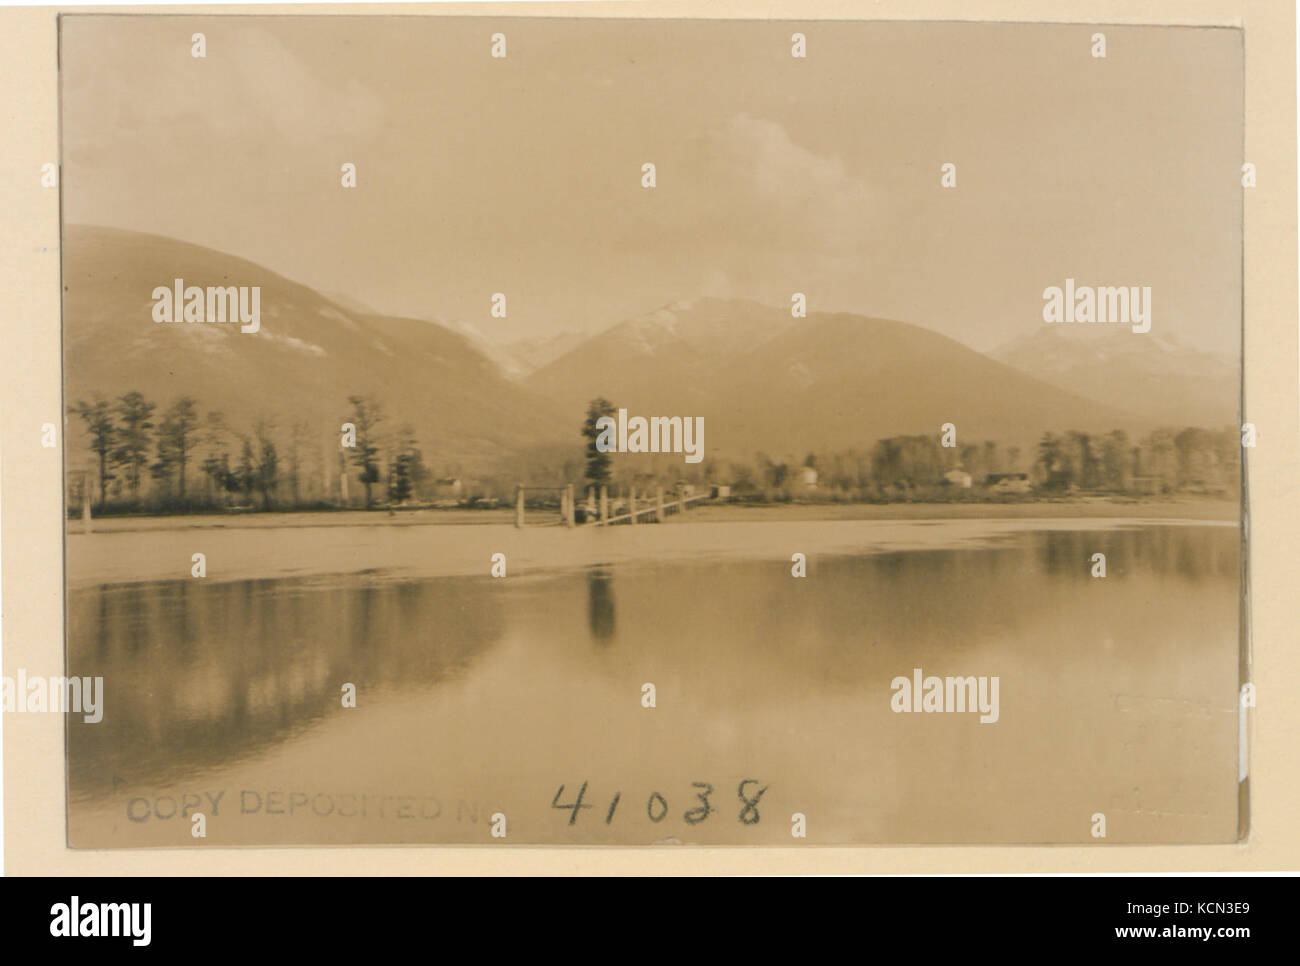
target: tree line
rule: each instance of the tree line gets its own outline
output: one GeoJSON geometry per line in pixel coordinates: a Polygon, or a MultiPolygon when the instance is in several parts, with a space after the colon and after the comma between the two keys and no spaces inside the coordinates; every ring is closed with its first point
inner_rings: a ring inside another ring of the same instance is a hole
{"type": "Polygon", "coordinates": [[[458,462],[440,461],[438,473],[430,466],[409,423],[392,420],[373,395],[351,395],[336,427],[257,419],[249,429],[230,425],[220,411],[201,412],[198,401],[187,395],[164,407],[135,390],[112,399],[78,400],[68,411],[81,421],[92,469],[70,479],[69,503],[96,502],[95,512],[190,512],[234,509],[287,510],[410,505],[500,505],[513,500],[515,483],[573,484],[597,493],[602,485],[618,495],[656,483],[725,486],[733,499],[767,502],[798,500],[862,501],[979,499],[1014,492],[1029,499],[1074,491],[1142,495],[1195,492],[1231,496],[1239,487],[1240,438],[1231,426],[1216,431],[1193,427],[1159,429],[1136,438],[1119,429],[1097,435],[1077,430],[1044,433],[1034,447],[985,440],[943,447],[939,435],[898,435],[865,446],[773,456],[759,451],[746,458],[718,457],[687,465],[675,454],[616,455],[596,449],[596,420],[618,410],[606,398],[591,401],[579,430],[584,447],[548,446],[502,454],[467,478],[458,462]],[[1013,476],[1014,488],[996,485],[1013,476]]]}
{"type": "Polygon", "coordinates": [[[94,467],[93,480],[83,477],[87,499],[97,496],[97,512],[165,511],[170,512],[248,507],[262,510],[320,508],[350,503],[348,477],[354,473],[366,507],[375,505],[379,484],[388,503],[401,503],[428,491],[432,476],[408,424],[389,432],[382,406],[368,395],[348,396],[350,408],[340,421],[339,442],[331,445],[304,420],[282,427],[267,419],[258,419],[249,432],[228,424],[223,412],[211,411],[202,414],[194,397],[182,396],[165,409],[135,390],[112,399],[78,400],[68,411],[80,419],[94,467]]]}
{"type": "Polygon", "coordinates": [[[1034,448],[987,439],[944,447],[940,435],[901,435],[878,440],[870,446],[807,452],[802,456],[774,457],[760,450],[747,459],[715,458],[695,467],[683,466],[677,456],[622,458],[596,450],[597,419],[617,412],[616,406],[602,397],[590,402],[581,432],[586,443],[584,482],[595,488],[605,484],[621,489],[668,477],[699,484],[728,487],[732,497],[770,503],[798,498],[877,502],[901,499],[952,499],[960,490],[977,499],[1011,476],[1026,493],[1041,496],[1077,491],[1118,494],[1151,495],[1194,492],[1209,495],[1232,495],[1239,487],[1240,436],[1233,426],[1211,431],[1200,427],[1160,428],[1136,438],[1120,428],[1099,434],[1077,430],[1044,432],[1034,448]]]}
{"type": "Polygon", "coordinates": [[[1232,426],[1217,430],[1186,427],[1158,429],[1136,438],[1119,429],[1097,434],[1077,430],[1043,433],[1035,447],[1024,447],[988,439],[945,448],[938,434],[897,436],[879,440],[871,447],[808,453],[801,459],[775,459],[760,451],[748,460],[713,467],[717,479],[730,481],[733,496],[768,501],[811,498],[877,502],[904,499],[983,497],[991,492],[1028,494],[1030,498],[1077,492],[1122,495],[1157,495],[1179,493],[1231,496],[1239,489],[1240,435],[1232,426]]]}

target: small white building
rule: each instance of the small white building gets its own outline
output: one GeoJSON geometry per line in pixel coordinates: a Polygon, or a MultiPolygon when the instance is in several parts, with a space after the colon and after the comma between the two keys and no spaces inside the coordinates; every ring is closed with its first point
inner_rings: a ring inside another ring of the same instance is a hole
{"type": "Polygon", "coordinates": [[[948,484],[962,488],[970,488],[972,485],[972,478],[969,473],[959,468],[948,471],[945,475],[945,479],[948,484]]]}

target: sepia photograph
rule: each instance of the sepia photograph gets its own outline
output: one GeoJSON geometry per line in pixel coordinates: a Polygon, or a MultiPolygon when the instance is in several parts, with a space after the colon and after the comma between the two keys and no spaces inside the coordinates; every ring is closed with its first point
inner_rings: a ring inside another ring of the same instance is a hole
{"type": "Polygon", "coordinates": [[[68,848],[79,850],[323,845],[722,846],[1230,844],[1250,831],[1245,712],[1255,700],[1249,674],[1244,463],[1257,431],[1243,416],[1243,193],[1258,177],[1245,152],[1243,31],[1227,27],[951,22],[72,13],[58,17],[65,662],[63,677],[6,680],[6,710],[65,713],[68,848]]]}

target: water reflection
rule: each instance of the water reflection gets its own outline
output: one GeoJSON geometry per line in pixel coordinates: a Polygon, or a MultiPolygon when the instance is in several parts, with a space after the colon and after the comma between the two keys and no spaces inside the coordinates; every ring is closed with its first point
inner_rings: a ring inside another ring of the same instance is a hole
{"type": "Polygon", "coordinates": [[[609,641],[615,634],[615,608],[612,573],[604,567],[597,567],[588,571],[588,620],[592,635],[598,641],[609,641]]]}
{"type": "Polygon", "coordinates": [[[1236,530],[1211,527],[1173,527],[1168,526],[1106,531],[1056,531],[1043,534],[1039,559],[1048,574],[1077,580],[1091,579],[1091,568],[1086,563],[1094,553],[1105,553],[1108,578],[1138,571],[1161,577],[1177,576],[1195,581],[1227,577],[1236,580],[1239,563],[1239,549],[1236,530]]]}
{"type": "Polygon", "coordinates": [[[502,615],[482,581],[461,578],[415,584],[322,585],[318,582],[269,580],[204,584],[188,581],[101,587],[72,593],[69,602],[69,667],[72,674],[104,677],[107,713],[99,725],[69,728],[69,778],[74,798],[138,778],[154,781],[245,757],[288,738],[341,708],[341,686],[353,682],[365,701],[380,701],[385,691],[429,687],[464,670],[502,634],[502,615]]]}
{"type": "MultiPolygon", "coordinates": [[[[184,581],[99,587],[69,596],[69,673],[105,677],[105,717],[97,726],[69,717],[69,779],[73,805],[112,807],[78,830],[79,843],[111,845],[130,790],[189,781],[218,767],[232,793],[280,779],[314,791],[338,788],[337,743],[349,743],[353,779],[379,792],[416,780],[481,793],[508,809],[521,841],[571,841],[549,804],[559,784],[622,774],[630,794],[672,788],[674,808],[691,781],[756,777],[772,784],[773,809],[817,811],[819,841],[1059,841],[1087,835],[1066,819],[1080,795],[1118,816],[1116,836],[1142,840],[1182,821],[1172,839],[1216,840],[1220,826],[1235,828],[1231,753],[1235,743],[1239,543],[1232,527],[1166,527],[1022,533],[989,548],[810,557],[807,578],[792,578],[788,561],[698,561],[602,566],[567,573],[510,579],[184,581]],[[1001,676],[1003,709],[999,724],[889,712],[889,680],[918,666],[928,673],[1001,676]],[[340,687],[354,683],[369,718],[341,709],[340,687]],[[643,681],[655,682],[660,704],[651,715],[638,702],[643,681]],[[1106,553],[1107,578],[1091,577],[1091,556],[1106,553]]],[[[302,840],[381,841],[417,834],[399,826],[337,826],[296,830],[302,840]]],[[[276,842],[283,830],[250,817],[226,842],[276,842]]],[[[758,830],[709,826],[714,841],[755,842],[758,830]]],[[[616,841],[637,841],[630,826],[589,829],[616,841]]],[[[437,841],[472,835],[472,830],[440,828],[421,833],[437,841]]],[[[130,832],[146,845],[155,828],[144,823],[130,832]]],[[[788,841],[788,830],[763,828],[772,841],[788,841]]]]}

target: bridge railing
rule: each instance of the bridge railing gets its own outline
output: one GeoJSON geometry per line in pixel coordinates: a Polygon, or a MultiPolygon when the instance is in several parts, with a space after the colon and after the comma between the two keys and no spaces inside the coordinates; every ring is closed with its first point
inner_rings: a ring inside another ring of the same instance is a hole
{"type": "Polygon", "coordinates": [[[657,486],[653,493],[640,494],[635,486],[630,489],[627,509],[610,514],[606,487],[601,489],[599,518],[591,521],[592,525],[605,526],[623,523],[635,526],[641,518],[653,518],[655,522],[664,522],[667,515],[684,512],[693,504],[710,498],[712,493],[687,494],[681,487],[677,488],[674,499],[666,500],[664,486],[657,486]]]}
{"type": "MultiPolygon", "coordinates": [[[[608,487],[601,486],[597,505],[589,495],[585,509],[599,511],[595,519],[584,518],[585,525],[604,526],[619,524],[636,525],[638,521],[650,517],[656,522],[663,522],[669,514],[685,512],[691,505],[711,498],[711,492],[689,493],[681,486],[676,488],[673,499],[665,500],[665,489],[661,484],[652,492],[639,493],[636,487],[630,488],[627,508],[617,508],[611,515],[608,487]]],[[[573,483],[561,486],[531,485],[519,483],[516,488],[515,511],[515,527],[560,525],[570,528],[576,526],[576,505],[573,483]],[[551,491],[560,490],[559,520],[545,520],[539,523],[526,523],[525,499],[528,491],[551,491]]]]}

